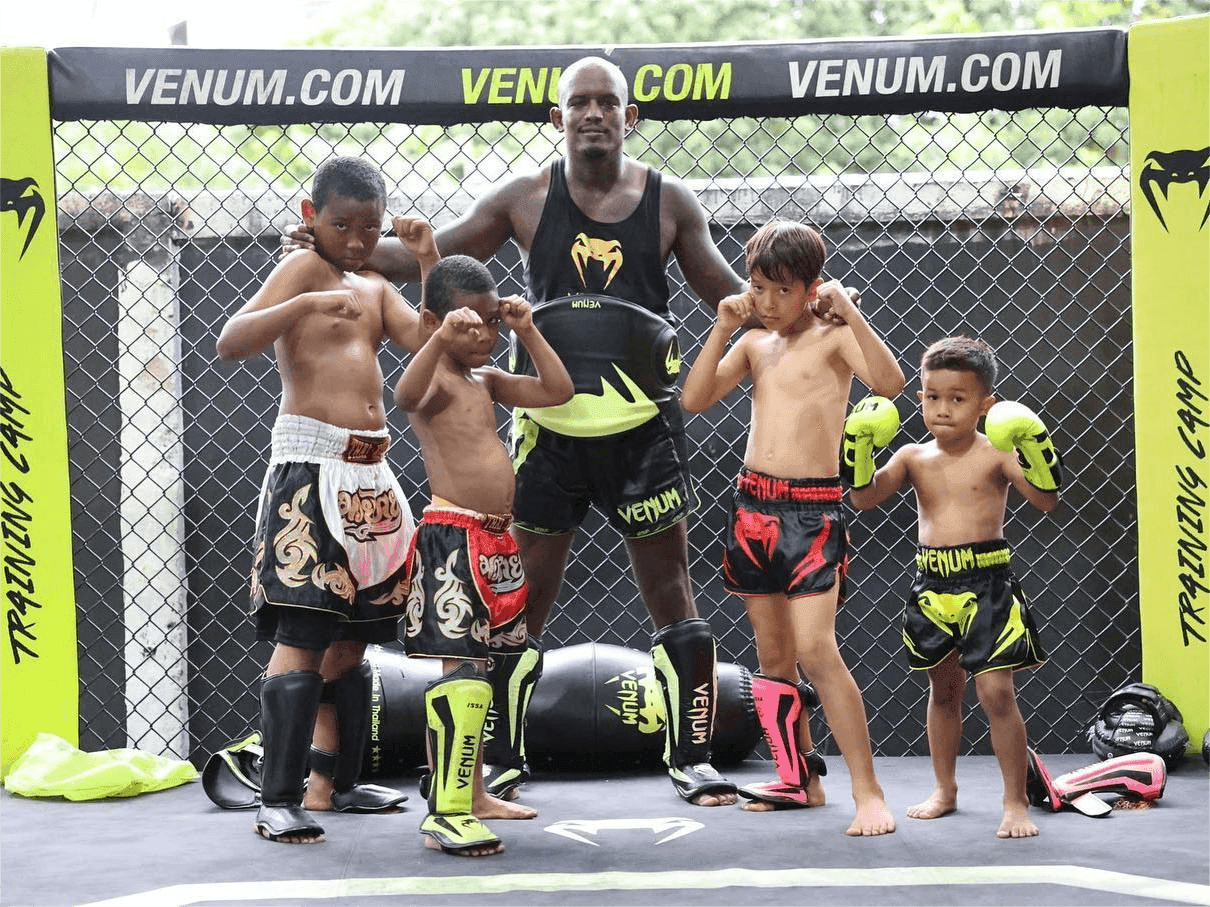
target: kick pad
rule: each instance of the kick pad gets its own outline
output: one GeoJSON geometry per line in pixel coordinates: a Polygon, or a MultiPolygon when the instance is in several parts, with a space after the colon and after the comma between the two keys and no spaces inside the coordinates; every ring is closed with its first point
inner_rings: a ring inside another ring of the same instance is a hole
{"type": "MultiPolygon", "coordinates": [[[[604,436],[636,427],[652,418],[659,405],[674,401],[682,357],[675,329],[666,319],[634,303],[614,297],[596,294],[561,297],[538,304],[533,310],[533,322],[567,367],[575,389],[575,397],[566,404],[529,411],[530,417],[541,426],[570,436],[604,436]]],[[[535,374],[526,350],[514,337],[510,351],[510,371],[521,374],[535,374]]]]}

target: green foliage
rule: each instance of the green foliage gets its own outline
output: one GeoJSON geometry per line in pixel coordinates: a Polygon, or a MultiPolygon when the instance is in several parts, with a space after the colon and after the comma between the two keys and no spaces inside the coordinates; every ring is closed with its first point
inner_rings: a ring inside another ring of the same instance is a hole
{"type": "Polygon", "coordinates": [[[1128,25],[1141,21],[1210,12],[1210,0],[633,0],[609,4],[594,0],[373,0],[317,35],[310,43],[316,46],[452,47],[463,46],[636,45],[670,43],[865,37],[990,32],[1128,25]]]}
{"type": "MultiPolygon", "coordinates": [[[[635,0],[607,5],[591,0],[376,0],[315,37],[315,44],[325,46],[591,46],[784,39],[886,37],[1130,25],[1134,21],[1210,12],[1210,0],[635,0]]],[[[758,175],[797,170],[806,173],[933,169],[959,166],[1124,165],[1128,157],[1117,136],[1126,111],[1097,112],[1101,128],[1050,128],[1047,111],[1024,111],[1016,115],[1011,129],[998,135],[994,115],[951,117],[832,118],[830,131],[819,117],[805,116],[793,121],[733,121],[725,127],[718,123],[674,123],[640,132],[632,141],[633,153],[648,150],[674,173],[695,177],[758,175]],[[636,149],[644,133],[650,134],[646,149],[636,149]]]]}
{"type": "MultiPolygon", "coordinates": [[[[318,47],[585,46],[926,35],[1128,25],[1137,21],[1210,12],[1210,0],[633,0],[609,4],[594,0],[372,0],[318,33],[307,44],[318,47]]],[[[448,129],[382,124],[237,127],[132,123],[61,124],[58,163],[63,180],[79,189],[190,193],[200,189],[250,191],[293,182],[304,191],[316,164],[333,153],[364,153],[381,163],[388,181],[398,186],[407,180],[456,185],[470,179],[493,180],[517,166],[548,160],[558,139],[549,129],[532,124],[486,124],[448,129]]],[[[1126,110],[1068,112],[1033,110],[1007,116],[993,112],[945,117],[926,114],[885,117],[804,117],[654,124],[642,121],[628,148],[634,155],[660,161],[673,174],[696,178],[952,169],[956,167],[1126,165],[1129,151],[1120,140],[1126,110]]]]}

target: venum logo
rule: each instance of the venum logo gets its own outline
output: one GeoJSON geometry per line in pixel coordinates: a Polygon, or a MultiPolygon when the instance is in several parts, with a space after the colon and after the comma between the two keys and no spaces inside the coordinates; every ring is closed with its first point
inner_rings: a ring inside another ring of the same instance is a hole
{"type": "Polygon", "coordinates": [[[18,179],[0,178],[0,212],[16,212],[18,227],[27,231],[18,259],[22,258],[34,239],[45,213],[45,202],[34,178],[26,177],[18,179]],[[25,224],[26,215],[31,215],[29,225],[25,224]]]}
{"type": "Polygon", "coordinates": [[[606,705],[606,709],[618,717],[624,725],[633,727],[643,734],[654,734],[662,731],[666,723],[666,714],[661,690],[653,672],[631,669],[605,681],[607,687],[614,690],[614,705],[606,705]]]}
{"type": "MultiPolygon", "coordinates": [[[[1200,150],[1152,151],[1147,154],[1139,177],[1140,189],[1165,231],[1170,231],[1162,209],[1170,209],[1169,188],[1174,184],[1197,183],[1199,202],[1205,194],[1210,180],[1210,146],[1200,150]]],[[[1205,210],[1201,217],[1198,230],[1202,229],[1210,218],[1210,198],[1207,198],[1205,210]]]]}
{"type": "Polygon", "coordinates": [[[587,287],[588,283],[585,273],[588,263],[594,261],[599,262],[603,270],[604,282],[603,289],[608,287],[623,265],[624,257],[621,241],[590,237],[583,233],[579,233],[571,246],[571,256],[583,285],[587,287]]]}

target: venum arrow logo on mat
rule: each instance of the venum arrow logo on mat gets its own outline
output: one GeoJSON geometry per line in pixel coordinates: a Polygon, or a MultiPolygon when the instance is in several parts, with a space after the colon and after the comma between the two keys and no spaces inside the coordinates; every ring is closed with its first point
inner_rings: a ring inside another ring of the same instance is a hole
{"type": "MultiPolygon", "coordinates": [[[[1207,186],[1210,182],[1210,146],[1201,150],[1151,151],[1145,157],[1139,180],[1140,188],[1165,231],[1169,230],[1156,194],[1157,187],[1164,201],[1163,207],[1169,207],[1168,191],[1172,184],[1197,183],[1199,200],[1206,194],[1207,186]]],[[[1200,219],[1199,230],[1205,226],[1210,216],[1210,199],[1208,197],[1205,212],[1200,219]]]]}
{"type": "Polygon", "coordinates": [[[0,178],[0,212],[16,212],[18,226],[26,229],[25,239],[18,259],[22,258],[34,238],[45,213],[45,203],[35,180],[31,176],[19,179],[0,178]],[[24,222],[28,213],[33,215],[27,227],[24,222]]]}
{"type": "Polygon", "coordinates": [[[600,846],[597,842],[586,836],[595,836],[602,831],[627,830],[644,830],[656,835],[664,835],[653,843],[658,845],[692,833],[704,827],[702,823],[689,819],[674,817],[644,819],[576,820],[561,821],[546,827],[545,831],[594,846],[600,846]]]}

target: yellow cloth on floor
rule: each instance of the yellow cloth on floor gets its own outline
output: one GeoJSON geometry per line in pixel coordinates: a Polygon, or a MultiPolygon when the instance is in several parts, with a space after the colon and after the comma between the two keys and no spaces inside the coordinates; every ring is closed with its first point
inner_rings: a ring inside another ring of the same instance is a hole
{"type": "Polygon", "coordinates": [[[154,755],[129,748],[86,753],[57,736],[41,732],[13,764],[3,783],[10,792],[27,797],[63,797],[75,801],[134,796],[142,793],[166,789],[197,779],[199,773],[189,761],[154,755]]]}

